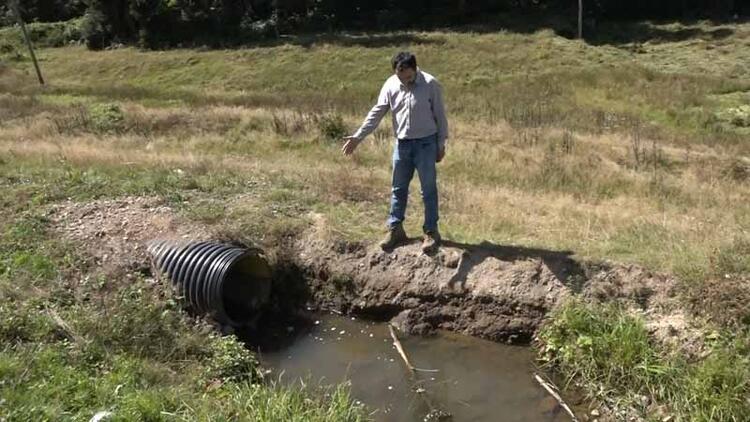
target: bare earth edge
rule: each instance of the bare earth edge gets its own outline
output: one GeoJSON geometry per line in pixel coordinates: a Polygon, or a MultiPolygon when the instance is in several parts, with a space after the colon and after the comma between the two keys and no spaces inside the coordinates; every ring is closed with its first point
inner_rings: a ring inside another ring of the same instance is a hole
{"type": "MultiPolygon", "coordinates": [[[[388,252],[368,242],[346,242],[329,235],[323,217],[315,214],[313,227],[280,248],[277,259],[298,269],[305,280],[312,307],[394,321],[405,333],[427,334],[437,329],[449,330],[494,341],[522,344],[530,343],[548,314],[568,298],[576,296],[595,301],[622,303],[632,312],[643,317],[654,340],[691,357],[701,353],[703,334],[679,300],[676,279],[670,275],[655,273],[638,266],[604,262],[600,263],[584,262],[573,259],[572,253],[483,243],[472,245],[445,241],[438,252],[430,256],[423,254],[417,240],[388,252]]],[[[84,203],[67,202],[50,207],[48,214],[55,230],[66,240],[81,248],[99,274],[123,276],[126,281],[150,265],[144,243],[155,238],[212,239],[228,240],[210,228],[180,219],[175,212],[156,197],[128,197],[84,203]]]]}
{"type": "MultiPolygon", "coordinates": [[[[596,263],[578,261],[568,252],[481,243],[474,246],[445,240],[437,253],[430,256],[423,254],[417,240],[387,252],[368,242],[347,242],[328,236],[322,216],[316,216],[313,227],[285,247],[283,259],[291,260],[304,273],[315,307],[365,315],[380,319],[394,319],[403,330],[410,333],[425,334],[435,329],[444,329],[491,340],[512,343],[528,343],[551,311],[568,297],[577,296],[603,302],[618,301],[642,316],[655,339],[668,345],[680,347],[688,354],[697,353],[702,333],[693,328],[687,310],[679,303],[676,279],[670,275],[655,273],[638,266],[604,262],[596,263]]],[[[126,274],[149,265],[144,243],[155,238],[178,237],[189,239],[221,239],[221,235],[206,227],[180,220],[174,211],[157,198],[130,197],[112,200],[101,200],[84,203],[67,202],[53,206],[48,213],[53,225],[65,240],[81,245],[102,274],[126,274]]]]}
{"type": "Polygon", "coordinates": [[[392,318],[403,331],[414,334],[425,334],[436,329],[444,329],[491,340],[517,344],[528,344],[543,323],[547,315],[567,298],[575,296],[602,302],[619,301],[631,311],[642,316],[655,339],[692,355],[700,349],[701,332],[691,327],[687,312],[680,305],[677,293],[677,280],[669,275],[656,273],[635,265],[582,262],[573,258],[572,253],[493,244],[486,242],[474,245],[445,241],[438,252],[429,256],[422,253],[418,239],[391,251],[383,251],[375,245],[365,242],[347,242],[329,238],[325,235],[324,222],[320,222],[295,243],[293,258],[306,273],[317,306],[336,309],[345,313],[362,314],[385,320],[392,318]]]}

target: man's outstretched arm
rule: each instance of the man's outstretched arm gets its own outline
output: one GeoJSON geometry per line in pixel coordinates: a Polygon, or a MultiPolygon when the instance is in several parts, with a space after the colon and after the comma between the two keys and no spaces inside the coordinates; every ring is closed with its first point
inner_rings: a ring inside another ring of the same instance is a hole
{"type": "Polygon", "coordinates": [[[342,148],[343,153],[346,155],[352,154],[362,140],[376,129],[383,118],[390,108],[390,105],[388,93],[388,83],[386,82],[382,88],[376,104],[375,104],[367,115],[361,127],[356,131],[354,135],[344,137],[343,140],[346,141],[342,148]]]}

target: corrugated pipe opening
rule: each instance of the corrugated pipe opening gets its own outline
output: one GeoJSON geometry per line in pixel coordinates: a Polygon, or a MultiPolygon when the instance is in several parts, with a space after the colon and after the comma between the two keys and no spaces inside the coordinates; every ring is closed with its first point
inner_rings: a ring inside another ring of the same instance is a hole
{"type": "Polygon", "coordinates": [[[220,323],[235,326],[245,325],[257,315],[260,309],[269,299],[271,287],[271,270],[267,262],[260,252],[218,242],[188,242],[169,240],[160,240],[149,243],[148,250],[153,258],[156,270],[166,274],[183,297],[191,310],[199,314],[210,314],[220,323]]]}

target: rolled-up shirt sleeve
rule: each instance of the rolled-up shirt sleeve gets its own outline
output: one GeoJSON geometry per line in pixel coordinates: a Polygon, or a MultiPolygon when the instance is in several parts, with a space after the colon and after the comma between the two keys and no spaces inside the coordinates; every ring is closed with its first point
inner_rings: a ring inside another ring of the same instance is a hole
{"type": "Polygon", "coordinates": [[[362,125],[353,136],[360,140],[362,140],[376,129],[383,118],[390,108],[389,89],[389,85],[387,81],[382,87],[376,103],[367,115],[362,125]]]}
{"type": "Polygon", "coordinates": [[[443,99],[442,88],[438,82],[435,80],[430,84],[432,87],[432,109],[437,128],[438,147],[444,147],[448,138],[448,124],[443,99]]]}

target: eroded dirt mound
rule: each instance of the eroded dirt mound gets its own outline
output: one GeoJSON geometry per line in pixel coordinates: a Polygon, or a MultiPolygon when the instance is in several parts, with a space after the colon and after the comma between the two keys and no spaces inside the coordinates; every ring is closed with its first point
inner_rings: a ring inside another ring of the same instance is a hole
{"type": "Polygon", "coordinates": [[[699,356],[704,350],[702,323],[696,320],[681,304],[678,289],[678,282],[673,276],[653,272],[638,266],[607,263],[608,264],[587,265],[585,282],[581,293],[585,298],[602,302],[619,302],[625,304],[631,313],[642,318],[653,339],[672,350],[678,351],[689,357],[699,356]]]}
{"type": "Polygon", "coordinates": [[[482,243],[474,245],[445,241],[438,252],[430,256],[423,254],[418,240],[390,251],[384,251],[375,245],[329,240],[319,231],[314,230],[297,244],[298,265],[307,271],[314,302],[320,306],[387,319],[392,319],[406,332],[423,334],[439,328],[498,341],[527,343],[542,323],[547,314],[571,294],[580,294],[593,300],[621,302],[650,321],[661,324],[651,327],[653,333],[666,339],[679,339],[674,332],[685,327],[685,319],[679,317],[674,279],[665,275],[656,274],[639,267],[602,263],[594,265],[580,263],[571,257],[571,253],[482,243]]]}
{"type": "Polygon", "coordinates": [[[395,316],[403,329],[410,332],[423,333],[436,328],[448,329],[498,341],[527,341],[545,316],[569,290],[565,284],[573,280],[578,268],[565,254],[518,254],[519,250],[486,245],[477,247],[447,242],[434,256],[422,254],[418,241],[385,253],[376,246],[340,243],[327,244],[323,241],[309,238],[300,243],[300,266],[311,270],[313,277],[311,288],[317,303],[338,308],[342,311],[366,314],[385,319],[395,316]]]}
{"type": "Polygon", "coordinates": [[[722,326],[750,326],[750,278],[737,275],[727,275],[723,277],[710,279],[692,288],[689,297],[689,305],[692,311],[722,326]]]}
{"type": "MultiPolygon", "coordinates": [[[[700,332],[691,329],[691,320],[677,303],[674,278],[637,267],[606,263],[584,264],[572,258],[571,253],[482,243],[474,245],[445,241],[438,252],[430,256],[423,254],[417,241],[386,252],[372,244],[340,241],[325,234],[325,222],[321,218],[287,253],[297,268],[305,272],[313,304],[318,307],[367,315],[381,319],[393,319],[404,331],[423,335],[435,329],[446,329],[497,341],[524,343],[530,340],[548,314],[565,298],[574,294],[601,301],[620,301],[644,317],[656,338],[670,344],[693,349],[700,332]]],[[[105,274],[127,274],[148,269],[150,262],[145,246],[147,241],[157,238],[182,238],[188,240],[206,240],[215,237],[210,229],[182,220],[160,198],[128,197],[114,200],[101,200],[83,204],[68,202],[52,207],[49,215],[56,228],[64,237],[81,245],[105,274]]]]}
{"type": "Polygon", "coordinates": [[[208,234],[208,229],[191,224],[186,224],[177,217],[175,212],[160,199],[152,197],[126,197],[118,199],[93,201],[88,203],[78,203],[70,201],[52,207],[48,215],[54,226],[66,239],[82,246],[88,256],[93,258],[103,273],[110,274],[141,270],[149,267],[150,262],[145,245],[147,241],[158,238],[183,238],[188,240],[205,238],[208,234]]]}

